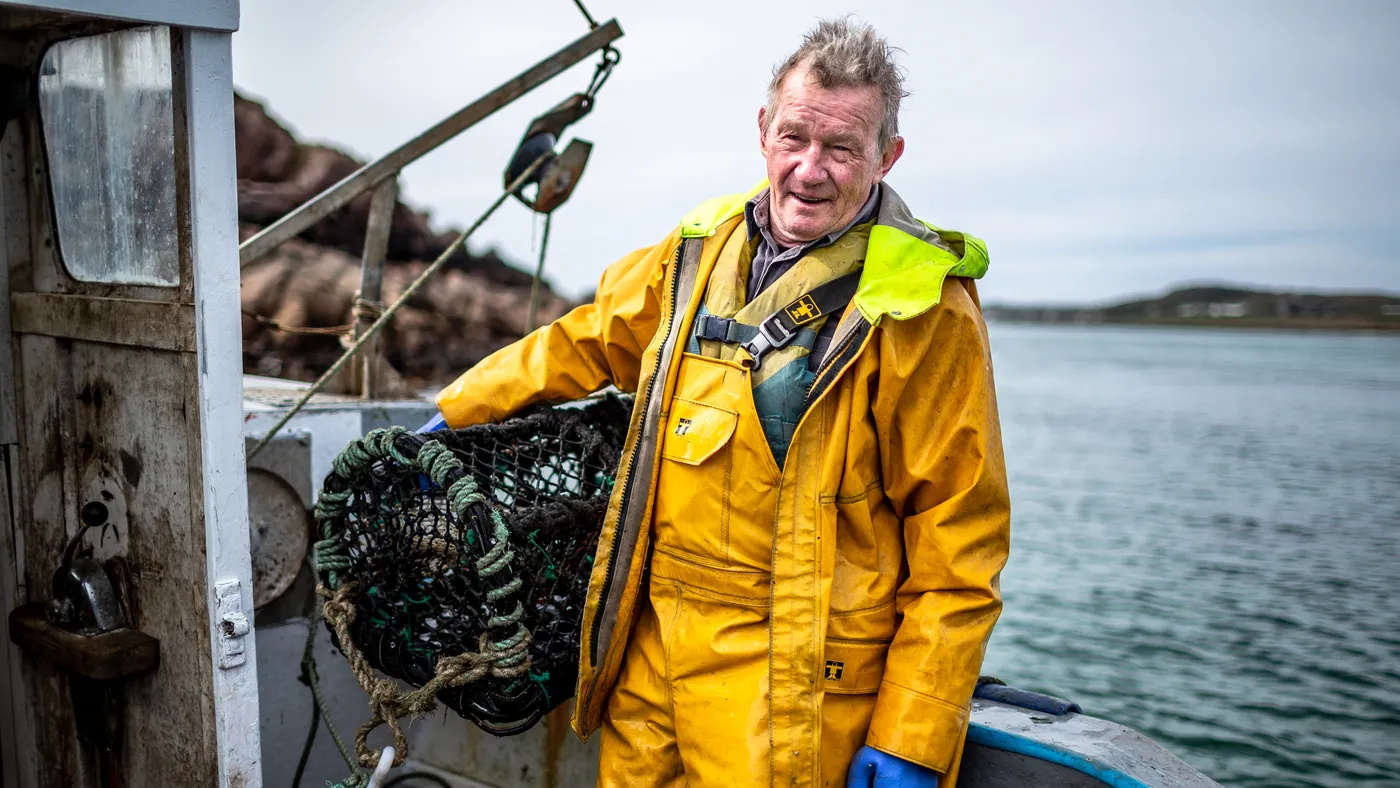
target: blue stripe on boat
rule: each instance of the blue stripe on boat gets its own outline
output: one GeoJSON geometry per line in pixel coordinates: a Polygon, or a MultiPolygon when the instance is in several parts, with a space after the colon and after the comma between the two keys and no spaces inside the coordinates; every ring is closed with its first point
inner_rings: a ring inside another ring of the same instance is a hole
{"type": "Polygon", "coordinates": [[[974,722],[969,725],[967,740],[981,746],[1022,755],[1039,760],[1055,763],[1094,777],[1115,788],[1153,788],[1147,784],[1116,769],[1097,764],[1076,753],[1057,748],[1013,733],[999,730],[974,722]]]}

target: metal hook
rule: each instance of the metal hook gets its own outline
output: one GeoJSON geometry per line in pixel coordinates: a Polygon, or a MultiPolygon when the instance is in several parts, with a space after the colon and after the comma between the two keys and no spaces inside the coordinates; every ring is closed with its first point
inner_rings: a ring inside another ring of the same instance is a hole
{"type": "Polygon", "coordinates": [[[391,745],[386,747],[381,751],[381,755],[375,770],[370,777],[367,788],[378,788],[387,774],[394,761],[395,753],[395,748],[391,745]]]}

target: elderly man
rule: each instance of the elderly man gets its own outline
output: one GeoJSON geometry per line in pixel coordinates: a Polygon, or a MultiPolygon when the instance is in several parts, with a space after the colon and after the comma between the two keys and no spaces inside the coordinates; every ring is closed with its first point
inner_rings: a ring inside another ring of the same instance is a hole
{"type": "Polygon", "coordinates": [[[973,282],[987,270],[981,241],[922,223],[884,181],[905,148],[896,128],[903,83],[888,46],[871,28],[844,20],[820,22],[776,72],[757,122],[768,182],[750,193],[706,201],[661,243],[630,254],[604,272],[596,300],[491,356],[440,393],[437,405],[452,428],[502,419],[533,403],[575,399],[611,384],[637,395],[630,434],[600,539],[585,610],[574,727],[582,737],[601,727],[600,786],[952,786],[956,778],[973,691],[989,634],[1001,608],[998,578],[1007,556],[1009,507],[986,331],[973,282]]]}

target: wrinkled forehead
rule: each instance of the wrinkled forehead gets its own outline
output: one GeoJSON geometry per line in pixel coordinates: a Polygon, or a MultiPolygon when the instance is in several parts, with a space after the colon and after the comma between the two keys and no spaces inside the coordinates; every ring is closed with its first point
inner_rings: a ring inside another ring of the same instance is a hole
{"type": "Polygon", "coordinates": [[[857,85],[823,86],[815,76],[803,69],[796,70],[786,78],[774,98],[771,122],[777,131],[799,130],[806,132],[857,138],[864,141],[873,141],[882,119],[884,110],[882,96],[873,85],[857,85]]]}

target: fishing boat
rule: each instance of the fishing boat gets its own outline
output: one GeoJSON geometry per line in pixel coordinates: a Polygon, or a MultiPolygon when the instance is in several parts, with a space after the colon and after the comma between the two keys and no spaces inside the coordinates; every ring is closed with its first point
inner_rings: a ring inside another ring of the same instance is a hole
{"type": "MultiPolygon", "coordinates": [[[[17,788],[322,785],[351,775],[338,738],[317,730],[351,730],[369,715],[364,694],[323,627],[307,624],[313,577],[307,563],[310,512],[340,450],[375,427],[423,424],[434,412],[427,400],[378,398],[370,320],[358,326],[350,365],[358,392],[316,392],[303,383],[242,375],[239,263],[254,259],[365,192],[373,192],[361,295],[374,294],[400,169],[592,53],[605,52],[622,31],[615,21],[592,25],[587,34],[335,186],[240,246],[236,220],[231,37],[238,25],[238,0],[174,3],[163,0],[0,0],[0,309],[11,340],[0,344],[0,640],[0,782],[17,788]]],[[[988,682],[978,688],[963,763],[962,786],[1209,786],[1215,784],[1139,733],[1084,713],[1074,704],[988,682]]],[[[454,715],[434,715],[408,725],[413,746],[398,769],[353,774],[357,785],[568,786],[592,784],[598,750],[567,733],[567,703],[520,734],[500,739],[454,715]]],[[[550,182],[541,180],[535,203],[548,203],[550,182]]]]}

